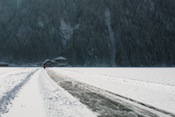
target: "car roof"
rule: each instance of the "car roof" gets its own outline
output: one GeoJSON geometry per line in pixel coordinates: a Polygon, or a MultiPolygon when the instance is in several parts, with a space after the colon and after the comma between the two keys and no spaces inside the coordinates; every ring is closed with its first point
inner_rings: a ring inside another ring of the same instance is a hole
{"type": "Polygon", "coordinates": [[[50,62],[51,60],[50,59],[46,59],[43,63],[50,62]]]}

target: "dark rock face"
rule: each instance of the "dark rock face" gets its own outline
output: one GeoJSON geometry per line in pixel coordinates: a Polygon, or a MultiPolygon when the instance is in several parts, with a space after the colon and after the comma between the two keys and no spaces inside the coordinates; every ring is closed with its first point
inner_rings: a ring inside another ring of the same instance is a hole
{"type": "Polygon", "coordinates": [[[109,65],[112,66],[175,66],[175,1],[173,0],[116,0],[29,0],[0,0],[0,59],[2,60],[30,62],[43,60],[46,58],[53,58],[61,55],[67,57],[70,64],[74,65],[97,66],[109,65]]]}

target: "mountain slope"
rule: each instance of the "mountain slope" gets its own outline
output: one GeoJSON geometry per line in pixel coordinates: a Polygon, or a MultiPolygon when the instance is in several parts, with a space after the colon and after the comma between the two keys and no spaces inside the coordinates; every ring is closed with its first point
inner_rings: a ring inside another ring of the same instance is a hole
{"type": "Polygon", "coordinates": [[[0,0],[0,11],[0,52],[1,60],[16,60],[16,62],[29,62],[40,61],[46,58],[52,58],[61,55],[66,57],[69,59],[69,63],[73,65],[98,66],[104,65],[119,66],[174,66],[175,50],[174,46],[175,42],[174,38],[175,34],[174,26],[175,22],[175,2],[172,0],[167,1],[161,0],[136,0],[132,1],[128,0],[84,0],[50,0],[52,1],[44,0],[30,0],[30,2],[26,0],[13,0],[15,1],[8,0],[4,1],[0,0]]]}

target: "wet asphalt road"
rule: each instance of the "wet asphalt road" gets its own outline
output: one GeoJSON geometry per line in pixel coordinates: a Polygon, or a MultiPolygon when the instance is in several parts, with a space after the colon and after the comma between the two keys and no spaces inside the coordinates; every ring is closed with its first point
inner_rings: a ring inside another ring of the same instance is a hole
{"type": "Polygon", "coordinates": [[[159,116],[153,113],[143,109],[137,109],[137,107],[132,108],[132,104],[131,106],[125,106],[129,104],[125,104],[119,100],[113,99],[109,97],[111,96],[106,95],[106,92],[97,88],[91,86],[74,80],[67,77],[64,77],[64,78],[58,75],[52,71],[51,70],[47,70],[48,73],[51,78],[59,85],[66,90],[75,97],[79,99],[81,103],[82,103],[88,106],[88,108],[92,110],[92,111],[97,113],[100,115],[97,117],[159,117],[159,116]]]}

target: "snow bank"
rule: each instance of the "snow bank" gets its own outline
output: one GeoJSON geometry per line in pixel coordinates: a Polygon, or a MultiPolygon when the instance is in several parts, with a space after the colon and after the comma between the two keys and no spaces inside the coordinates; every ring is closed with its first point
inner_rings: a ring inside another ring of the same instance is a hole
{"type": "Polygon", "coordinates": [[[41,91],[43,95],[44,102],[46,106],[46,112],[48,117],[96,117],[96,115],[89,110],[86,106],[81,103],[75,98],[66,91],[59,86],[53,81],[52,80],[47,74],[47,72],[43,69],[40,76],[40,83],[41,91]]]}
{"type": "Polygon", "coordinates": [[[175,68],[50,68],[58,74],[63,77],[69,77],[74,79],[88,84],[114,93],[143,103],[171,113],[175,114],[175,68]]]}

